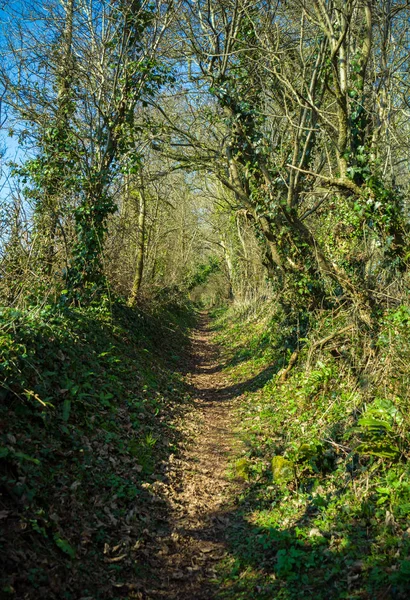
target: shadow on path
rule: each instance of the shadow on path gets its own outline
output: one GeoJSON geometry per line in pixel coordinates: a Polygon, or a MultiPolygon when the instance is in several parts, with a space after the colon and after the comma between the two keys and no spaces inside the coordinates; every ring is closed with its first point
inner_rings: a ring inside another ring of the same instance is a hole
{"type": "Polygon", "coordinates": [[[145,584],[146,598],[165,598],[173,600],[210,600],[218,598],[229,600],[405,600],[410,597],[410,560],[392,570],[383,563],[392,564],[391,550],[388,544],[388,531],[372,525],[372,516],[364,503],[358,514],[345,514],[339,501],[352,481],[347,472],[329,493],[306,495],[291,520],[286,510],[300,502],[296,488],[275,486],[268,471],[250,483],[233,480],[227,476],[227,467],[231,458],[239,453],[239,443],[232,432],[235,427],[234,410],[241,395],[261,388],[276,372],[275,367],[269,367],[245,382],[227,386],[219,361],[218,349],[213,345],[206,318],[202,318],[192,342],[193,356],[187,377],[195,408],[192,424],[192,441],[179,457],[171,457],[165,468],[166,477],[150,486],[154,504],[159,502],[164,510],[164,532],[153,531],[151,545],[145,548],[154,576],[145,584]],[[333,502],[336,509],[321,520],[322,510],[333,502]]]}
{"type": "MultiPolygon", "coordinates": [[[[154,516],[161,510],[164,517],[163,531],[160,536],[155,524],[152,528],[151,541],[141,548],[142,557],[145,553],[151,575],[144,580],[144,598],[163,598],[179,600],[210,600],[216,596],[216,589],[212,581],[215,577],[215,565],[221,561],[226,554],[228,513],[233,510],[233,500],[239,493],[242,484],[227,477],[228,463],[238,444],[234,434],[234,404],[239,396],[247,390],[247,383],[236,386],[227,386],[220,362],[219,349],[213,344],[207,316],[201,315],[200,323],[192,338],[191,353],[186,369],[187,384],[193,400],[194,410],[189,420],[183,427],[191,426],[191,439],[184,450],[177,456],[171,456],[164,468],[164,476],[150,486],[154,516]]],[[[268,370],[259,381],[257,376],[249,382],[248,389],[261,384],[262,379],[268,377],[268,370]]]]}

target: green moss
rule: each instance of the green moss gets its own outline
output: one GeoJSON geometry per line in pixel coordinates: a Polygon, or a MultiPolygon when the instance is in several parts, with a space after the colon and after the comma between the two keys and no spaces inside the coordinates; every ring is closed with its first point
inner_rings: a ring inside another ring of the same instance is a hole
{"type": "Polygon", "coordinates": [[[248,459],[246,458],[240,458],[235,462],[234,466],[234,470],[235,476],[242,479],[247,480],[249,479],[250,468],[250,464],[248,459]]]}
{"type": "Polygon", "coordinates": [[[293,462],[284,458],[283,456],[275,456],[271,462],[273,478],[275,482],[280,484],[285,483],[292,481],[295,477],[295,468],[293,462]]]}

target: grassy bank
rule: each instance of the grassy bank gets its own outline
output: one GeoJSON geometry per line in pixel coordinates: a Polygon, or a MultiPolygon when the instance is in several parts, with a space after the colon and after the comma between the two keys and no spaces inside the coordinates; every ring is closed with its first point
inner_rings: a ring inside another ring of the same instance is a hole
{"type": "Polygon", "coordinates": [[[224,349],[226,375],[236,384],[236,395],[243,394],[238,414],[240,427],[237,433],[247,449],[232,465],[232,475],[245,480],[244,490],[233,513],[228,534],[228,556],[219,572],[218,585],[221,598],[270,600],[323,599],[405,599],[410,594],[410,539],[409,430],[408,362],[410,357],[408,307],[399,307],[385,314],[377,338],[358,346],[356,331],[344,330],[343,316],[321,315],[315,323],[292,322],[283,312],[264,306],[239,310],[234,308],[215,317],[217,339],[224,349]],[[292,355],[297,359],[292,369],[284,373],[292,355]],[[339,337],[332,335],[336,331],[344,331],[339,337]]]}
{"type": "Polygon", "coordinates": [[[193,312],[178,307],[160,308],[149,312],[131,310],[119,303],[85,309],[44,308],[24,311],[5,309],[0,313],[1,375],[0,440],[0,514],[2,529],[0,548],[2,565],[1,598],[61,599],[135,597],[148,568],[142,552],[149,522],[156,518],[151,513],[151,494],[145,484],[161,478],[164,461],[177,450],[180,440],[179,424],[189,404],[181,378],[175,371],[185,350],[188,331],[194,320],[193,312]]]}

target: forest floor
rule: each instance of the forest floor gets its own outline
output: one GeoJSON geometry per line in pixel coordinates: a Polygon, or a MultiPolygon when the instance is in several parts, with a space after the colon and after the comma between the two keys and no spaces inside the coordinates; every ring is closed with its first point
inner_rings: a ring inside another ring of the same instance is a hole
{"type": "Polygon", "coordinates": [[[300,600],[407,600],[410,596],[409,464],[365,457],[350,450],[360,442],[352,383],[341,364],[323,353],[312,370],[295,369],[285,385],[278,385],[277,376],[288,360],[290,331],[273,320],[224,312],[204,313],[166,312],[144,315],[118,304],[114,311],[74,309],[57,314],[6,313],[1,343],[9,388],[0,388],[0,561],[5,567],[0,576],[0,597],[16,600],[161,600],[300,600]],[[284,473],[274,472],[272,460],[284,460],[284,473]]]}
{"type": "Polygon", "coordinates": [[[202,312],[197,328],[193,332],[186,376],[193,403],[193,410],[187,427],[190,441],[182,453],[171,460],[165,481],[158,481],[153,484],[150,491],[167,504],[166,531],[152,531],[152,543],[145,546],[145,552],[150,554],[150,582],[144,588],[148,598],[174,598],[180,600],[210,600],[215,594],[215,567],[226,555],[226,533],[235,498],[245,482],[230,475],[228,470],[229,464],[238,451],[239,443],[234,434],[236,413],[234,409],[238,402],[238,395],[224,375],[218,348],[213,342],[208,315],[202,312]],[[152,561],[154,555],[161,560],[152,561]]]}

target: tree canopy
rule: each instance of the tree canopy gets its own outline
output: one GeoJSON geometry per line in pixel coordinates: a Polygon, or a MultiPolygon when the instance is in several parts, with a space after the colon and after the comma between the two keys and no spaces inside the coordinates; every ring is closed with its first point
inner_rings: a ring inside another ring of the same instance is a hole
{"type": "MultiPolygon", "coordinates": [[[[199,310],[207,310],[218,332],[228,376],[241,379],[249,371],[256,380],[227,395],[251,396],[247,415],[261,407],[261,449],[247,430],[248,457],[238,467],[244,481],[263,476],[253,464],[264,455],[272,478],[281,464],[290,476],[278,483],[277,494],[313,494],[323,485],[334,494],[338,464],[368,487],[355,495],[364,500],[357,522],[374,509],[390,506],[383,534],[379,512],[373,535],[394,537],[404,522],[406,490],[401,487],[409,454],[409,371],[410,177],[409,74],[410,4],[405,0],[18,0],[0,4],[0,293],[2,401],[13,413],[13,430],[0,449],[5,460],[7,497],[29,508],[24,518],[55,540],[57,524],[42,525],[33,512],[29,488],[19,495],[6,477],[32,477],[41,437],[38,422],[58,423],[58,452],[75,445],[92,422],[119,439],[129,455],[141,453],[141,472],[149,478],[154,471],[154,446],[163,434],[147,424],[157,410],[171,430],[173,375],[177,359],[199,310]],[[35,429],[36,445],[16,450],[20,424],[26,440],[35,429]],[[116,385],[122,390],[119,427],[104,412],[116,411],[116,385]],[[128,361],[139,377],[130,383],[116,361],[128,361]],[[128,426],[138,432],[134,447],[120,437],[128,426]],[[290,432],[273,444],[272,425],[290,432]],[[395,473],[396,495],[386,473],[395,473]],[[145,391],[152,392],[145,418],[145,391]],[[294,415],[286,430],[286,414],[294,415]],[[270,402],[280,407],[273,416],[270,402]]],[[[280,537],[275,574],[292,578],[302,551],[297,541],[294,558],[280,537]]],[[[384,576],[392,598],[404,598],[406,564],[384,576]]],[[[74,560],[70,544],[58,536],[60,550],[74,560]]],[[[242,548],[241,559],[257,566],[242,548]]],[[[332,504],[327,495],[323,512],[332,504]]],[[[354,587],[351,572],[347,592],[354,587]]]]}

